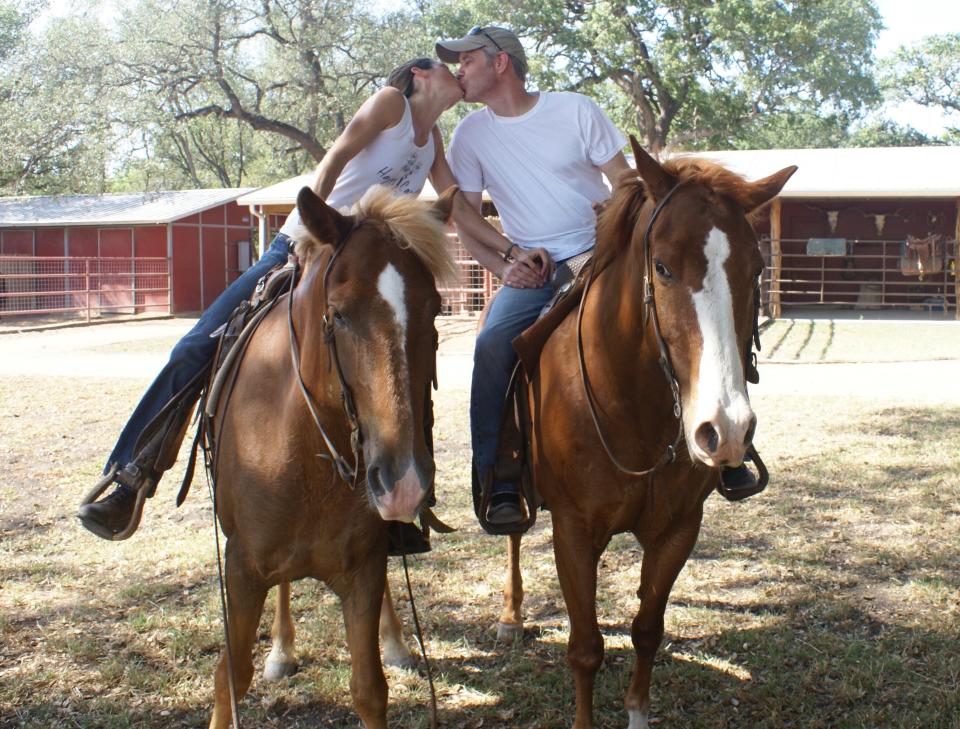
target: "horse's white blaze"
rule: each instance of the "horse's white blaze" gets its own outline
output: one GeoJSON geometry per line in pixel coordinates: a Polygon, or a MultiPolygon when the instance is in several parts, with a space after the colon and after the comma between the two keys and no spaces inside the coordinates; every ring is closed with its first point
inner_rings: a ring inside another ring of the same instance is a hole
{"type": "Polygon", "coordinates": [[[388,263],[378,278],[378,291],[381,297],[389,304],[392,309],[398,325],[401,352],[405,347],[408,316],[405,299],[405,283],[403,278],[394,266],[388,263]]]}
{"type": "MultiPolygon", "coordinates": [[[[730,244],[726,234],[714,227],[708,235],[704,245],[707,267],[701,290],[691,294],[702,339],[702,346],[698,377],[692,388],[692,417],[687,422],[692,429],[705,422],[713,424],[720,438],[720,453],[727,455],[724,444],[733,449],[734,459],[743,453],[739,450],[754,415],[746,396],[743,370],[736,334],[731,290],[724,266],[730,255],[730,244]]],[[[718,465],[711,456],[698,447],[691,434],[687,432],[687,440],[697,457],[712,465],[718,465]]]]}
{"type": "Polygon", "coordinates": [[[627,729],[648,729],[649,725],[647,712],[642,712],[637,709],[630,709],[628,712],[629,723],[627,729]]]}

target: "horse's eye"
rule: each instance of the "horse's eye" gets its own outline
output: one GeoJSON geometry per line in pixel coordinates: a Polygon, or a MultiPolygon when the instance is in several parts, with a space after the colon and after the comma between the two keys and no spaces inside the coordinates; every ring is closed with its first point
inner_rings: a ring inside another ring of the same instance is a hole
{"type": "Polygon", "coordinates": [[[665,264],[659,260],[655,260],[655,270],[657,274],[661,279],[668,280],[672,278],[672,274],[665,264]]]}
{"type": "Polygon", "coordinates": [[[338,324],[342,324],[344,322],[344,318],[342,314],[338,310],[334,310],[334,314],[333,315],[335,320],[338,324]]]}

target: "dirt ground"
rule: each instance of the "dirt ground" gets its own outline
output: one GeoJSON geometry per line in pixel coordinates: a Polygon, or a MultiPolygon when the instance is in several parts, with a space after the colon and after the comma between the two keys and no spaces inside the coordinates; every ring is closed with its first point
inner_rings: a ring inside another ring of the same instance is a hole
{"type": "MultiPolygon", "coordinates": [[[[960,373],[960,358],[872,363],[866,351],[862,362],[842,364],[762,364],[760,385],[750,390],[760,422],[757,443],[773,473],[769,491],[738,505],[709,498],[700,542],[672,592],[664,643],[653,676],[653,724],[687,729],[745,727],[960,728],[960,373]]],[[[147,508],[141,532],[127,542],[109,545],[79,528],[73,514],[140,393],[192,319],[174,319],[0,335],[0,727],[205,727],[210,705],[212,669],[221,645],[210,505],[201,479],[181,510],[172,505],[183,464],[172,470],[147,508]]],[[[481,534],[469,503],[467,411],[474,319],[442,319],[437,402],[438,513],[460,531],[435,540],[433,553],[412,560],[412,579],[435,670],[442,728],[559,729],[571,725],[573,695],[565,659],[566,621],[552,556],[549,514],[525,537],[526,632],[515,645],[498,644],[489,629],[498,614],[504,561],[502,542],[481,534]]],[[[245,727],[356,727],[348,691],[349,667],[337,601],[323,586],[300,582],[294,592],[302,670],[286,684],[256,682],[241,710],[245,727]]],[[[603,558],[597,608],[608,656],[597,685],[597,729],[625,726],[622,704],[632,661],[629,632],[642,552],[629,537],[616,537],[603,558]]],[[[390,669],[391,727],[426,728],[427,691],[422,673],[390,669]]],[[[268,650],[269,607],[261,626],[257,666],[268,650]]],[[[960,342],[960,328],[945,326],[947,341],[960,342]]],[[[389,570],[397,593],[401,573],[394,559],[389,570]]],[[[904,354],[910,360],[909,329],[903,329],[904,354]]],[[[400,612],[408,620],[409,600],[399,597],[400,612]]]]}

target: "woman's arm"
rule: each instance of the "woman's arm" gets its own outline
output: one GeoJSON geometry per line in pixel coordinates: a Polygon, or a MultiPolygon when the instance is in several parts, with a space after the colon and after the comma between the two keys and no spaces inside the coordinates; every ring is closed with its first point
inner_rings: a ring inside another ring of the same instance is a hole
{"type": "Polygon", "coordinates": [[[332,190],[340,174],[348,162],[367,146],[379,133],[398,124],[401,120],[404,112],[405,102],[402,93],[393,87],[387,87],[377,92],[367,99],[332,145],[318,166],[313,189],[318,196],[325,200],[332,190]]]}

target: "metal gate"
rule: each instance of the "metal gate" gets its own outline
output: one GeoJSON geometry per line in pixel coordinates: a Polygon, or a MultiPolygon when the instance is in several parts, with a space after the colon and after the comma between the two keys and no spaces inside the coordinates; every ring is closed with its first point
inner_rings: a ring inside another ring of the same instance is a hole
{"type": "Polygon", "coordinates": [[[910,256],[904,240],[803,239],[768,238],[761,241],[761,248],[767,265],[764,284],[764,301],[767,313],[775,318],[781,316],[783,308],[804,307],[884,311],[914,311],[935,318],[959,318],[957,304],[960,293],[960,266],[957,240],[940,240],[935,253],[925,267],[910,256]]]}
{"type": "Polygon", "coordinates": [[[163,257],[149,258],[52,257],[16,256],[0,256],[0,316],[21,316],[29,314],[78,313],[88,320],[106,314],[171,313],[171,283],[168,259],[163,257]]]}

